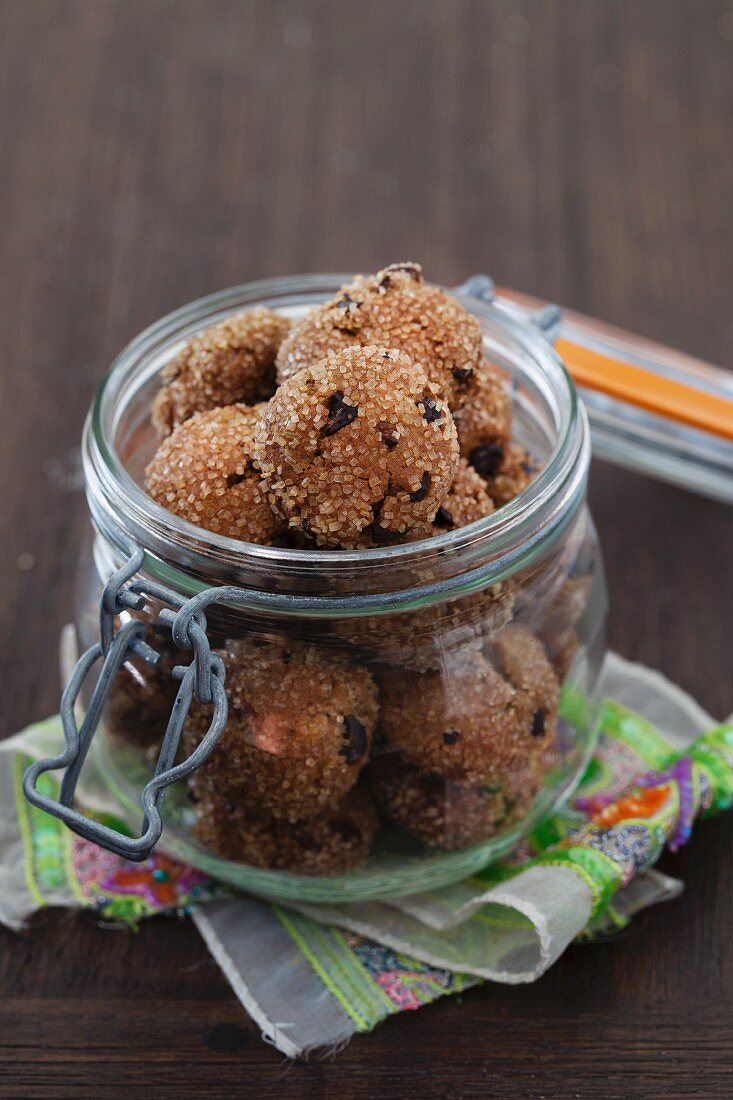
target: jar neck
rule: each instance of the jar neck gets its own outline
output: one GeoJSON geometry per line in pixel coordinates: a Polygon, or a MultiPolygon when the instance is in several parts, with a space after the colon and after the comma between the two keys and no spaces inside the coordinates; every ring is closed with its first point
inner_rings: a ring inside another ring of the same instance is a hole
{"type": "Polygon", "coordinates": [[[230,586],[246,590],[253,606],[277,614],[369,614],[429,604],[502,581],[544,557],[570,526],[584,499],[590,455],[587,419],[563,364],[537,330],[510,317],[501,307],[463,298],[464,306],[476,314],[483,327],[487,355],[509,375],[515,401],[544,455],[544,467],[531,486],[503,508],[472,525],[419,542],[360,551],[301,551],[247,544],[212,534],[176,517],[149,498],[130,471],[135,451],[150,445],[147,411],[159,371],[191,334],[235,310],[261,303],[296,316],[334,292],[347,276],[305,276],[248,285],[205,298],[160,320],[123,350],[100,387],[85,426],[83,453],[88,498],[93,521],[106,547],[104,555],[112,568],[137,544],[145,551],[144,573],[187,597],[209,587],[230,586]]]}

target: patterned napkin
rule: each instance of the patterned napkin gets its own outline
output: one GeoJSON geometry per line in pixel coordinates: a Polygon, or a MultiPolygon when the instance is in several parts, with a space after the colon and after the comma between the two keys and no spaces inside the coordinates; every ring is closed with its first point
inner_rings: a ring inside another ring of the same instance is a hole
{"type": "MultiPolygon", "coordinates": [[[[91,909],[103,919],[135,927],[140,920],[160,913],[190,915],[266,1041],[293,1058],[315,1050],[334,1050],[394,1013],[419,1006],[487,979],[511,983],[535,981],[577,937],[594,937],[625,924],[638,909],[679,894],[682,884],[652,869],[665,845],[674,851],[688,839],[695,819],[728,808],[733,801],[733,722],[719,726],[689,697],[656,673],[612,655],[604,667],[604,704],[599,747],[576,794],[566,809],[545,821],[507,860],[464,882],[409,898],[356,904],[283,907],[231,893],[195,870],[158,853],[144,864],[131,864],[73,835],[56,820],[28,805],[21,795],[21,775],[30,760],[54,753],[62,739],[60,721],[54,717],[0,744],[0,922],[18,929],[32,912],[49,904],[91,909]]],[[[123,828],[90,756],[81,795],[88,810],[123,828]]],[[[56,779],[46,774],[40,781],[56,794],[56,779]]]]}

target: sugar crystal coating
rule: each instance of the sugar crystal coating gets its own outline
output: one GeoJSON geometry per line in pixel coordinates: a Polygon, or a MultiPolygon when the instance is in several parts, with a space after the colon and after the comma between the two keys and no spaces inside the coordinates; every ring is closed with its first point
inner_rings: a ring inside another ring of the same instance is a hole
{"type": "Polygon", "coordinates": [[[519,784],[528,767],[534,772],[542,739],[549,726],[538,734],[533,724],[535,712],[540,709],[540,703],[522,687],[516,687],[478,652],[465,657],[446,679],[441,671],[432,671],[419,676],[397,669],[386,670],[380,677],[382,704],[380,729],[389,746],[399,751],[407,761],[422,770],[433,771],[447,779],[470,784],[494,786],[510,777],[519,784]]]}
{"type": "Polygon", "coordinates": [[[175,514],[214,533],[248,542],[268,544],[285,530],[285,524],[273,511],[253,458],[255,429],[265,406],[231,405],[196,414],[177,428],[163,440],[146,470],[146,490],[157,502],[175,514]]]}
{"type": "Polygon", "coordinates": [[[496,507],[499,508],[508,503],[529,486],[541,468],[541,464],[523,448],[515,444],[509,444],[499,461],[496,471],[485,476],[486,488],[496,507]]]}
{"type": "Polygon", "coordinates": [[[539,786],[541,776],[526,777],[523,790],[517,791],[508,783],[497,783],[491,788],[455,782],[433,772],[423,771],[407,762],[397,753],[388,753],[374,760],[370,770],[373,791],[379,808],[389,820],[403,828],[429,846],[450,850],[478,843],[489,838],[525,813],[539,786]]]}
{"type": "Polygon", "coordinates": [[[240,403],[251,405],[269,398],[275,387],[275,357],[279,346],[291,326],[286,317],[262,307],[257,307],[234,315],[194,336],[162,372],[162,387],[153,403],[152,418],[160,433],[165,436],[195,413],[221,406],[240,403]]]}
{"type": "Polygon", "coordinates": [[[461,455],[468,460],[478,473],[487,476],[496,472],[509,442],[511,431],[511,408],[506,386],[494,367],[483,359],[478,368],[474,390],[456,416],[456,421],[461,455]]]}
{"type": "Polygon", "coordinates": [[[255,457],[268,488],[272,505],[294,527],[313,537],[322,547],[359,548],[397,541],[430,523],[451,485],[458,462],[458,447],[454,422],[445,402],[437,397],[420,366],[403,353],[378,346],[351,347],[302,370],[282,384],[269,403],[258,426],[255,439],[255,457]]]}
{"type": "Polygon", "coordinates": [[[487,651],[495,663],[531,712],[530,731],[534,738],[543,742],[543,749],[554,740],[556,729],[559,688],[558,680],[541,642],[528,628],[513,623],[491,638],[488,644],[487,651]]]}
{"type": "Polygon", "coordinates": [[[434,534],[461,528],[491,514],[494,509],[494,504],[486,489],[484,481],[462,457],[458,466],[451,488],[442,501],[433,521],[434,534]]]}
{"type": "Polygon", "coordinates": [[[371,660],[420,672],[435,670],[462,662],[464,655],[482,650],[486,639],[506,625],[511,620],[515,596],[514,588],[508,583],[499,583],[457,599],[443,601],[412,611],[340,620],[337,632],[371,660]]]}
{"type": "Polygon", "coordinates": [[[292,330],[281,346],[277,358],[278,380],[283,383],[300,369],[311,365],[330,353],[336,353],[351,345],[382,345],[399,349],[422,365],[434,389],[454,410],[460,408],[473,389],[476,370],[481,358],[482,334],[478,321],[453,298],[437,287],[424,283],[421,266],[413,263],[396,263],[371,276],[359,276],[342,288],[334,298],[310,311],[292,330]]]}
{"type": "Polygon", "coordinates": [[[259,867],[294,871],[303,874],[334,874],[354,868],[363,862],[372,846],[380,824],[368,791],[362,786],[355,787],[332,805],[310,818],[294,823],[273,817],[261,808],[253,808],[232,797],[226,798],[214,790],[210,781],[195,773],[190,782],[196,820],[193,832],[205,846],[224,858],[259,867]]]}
{"type": "MultiPolygon", "coordinates": [[[[230,643],[221,654],[227,668],[226,685],[230,715],[223,735],[201,770],[221,792],[251,809],[263,808],[270,816],[296,821],[313,815],[338,801],[355,783],[369,755],[378,706],[376,687],[368,670],[294,641],[292,645],[253,639],[230,643]]],[[[209,722],[205,713],[185,731],[187,753],[198,743],[209,722]]]]}

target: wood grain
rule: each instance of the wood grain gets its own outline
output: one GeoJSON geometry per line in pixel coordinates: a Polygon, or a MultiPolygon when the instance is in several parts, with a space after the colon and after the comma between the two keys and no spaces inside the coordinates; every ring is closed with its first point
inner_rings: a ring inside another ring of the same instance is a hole
{"type": "MultiPolygon", "coordinates": [[[[294,271],[372,269],[392,259],[419,258],[431,277],[449,283],[486,269],[501,283],[577,308],[728,366],[733,364],[733,8],[722,0],[400,0],[278,0],[4,0],[0,7],[0,511],[2,733],[9,732],[57,707],[57,629],[73,615],[73,571],[88,524],[76,457],[82,421],[98,379],[122,344],[162,313],[208,291],[252,278],[294,271]]],[[[573,949],[536,987],[485,987],[390,1022],[331,1061],[289,1067],[259,1039],[190,925],[153,921],[136,935],[99,929],[88,915],[41,914],[27,934],[0,933],[0,1096],[123,1095],[329,1097],[706,1097],[732,1095],[733,979],[731,824],[722,818],[701,828],[687,850],[664,865],[688,883],[683,899],[645,915],[617,942],[573,949]]],[[[610,642],[624,655],[659,667],[720,717],[733,710],[731,655],[733,513],[727,507],[597,463],[590,496],[606,555],[612,603],[610,642]]]]}

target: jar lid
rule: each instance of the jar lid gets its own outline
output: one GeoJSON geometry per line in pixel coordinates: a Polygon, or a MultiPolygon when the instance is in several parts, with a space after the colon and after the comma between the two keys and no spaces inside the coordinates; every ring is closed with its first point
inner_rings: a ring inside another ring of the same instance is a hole
{"type": "MultiPolygon", "coordinates": [[[[589,417],[593,456],[724,502],[733,503],[733,440],[648,411],[623,400],[584,386],[576,380],[589,417]]],[[[733,404],[733,373],[578,313],[563,311],[554,318],[550,313],[551,331],[547,333],[563,355],[572,375],[571,346],[586,349],[621,365],[632,367],[733,404]]],[[[471,297],[489,300],[517,319],[526,320],[547,309],[547,303],[513,291],[503,290],[494,298],[489,279],[480,276],[468,281],[460,290],[471,297]]],[[[608,369],[613,371],[613,362],[607,362],[608,369]]]]}

